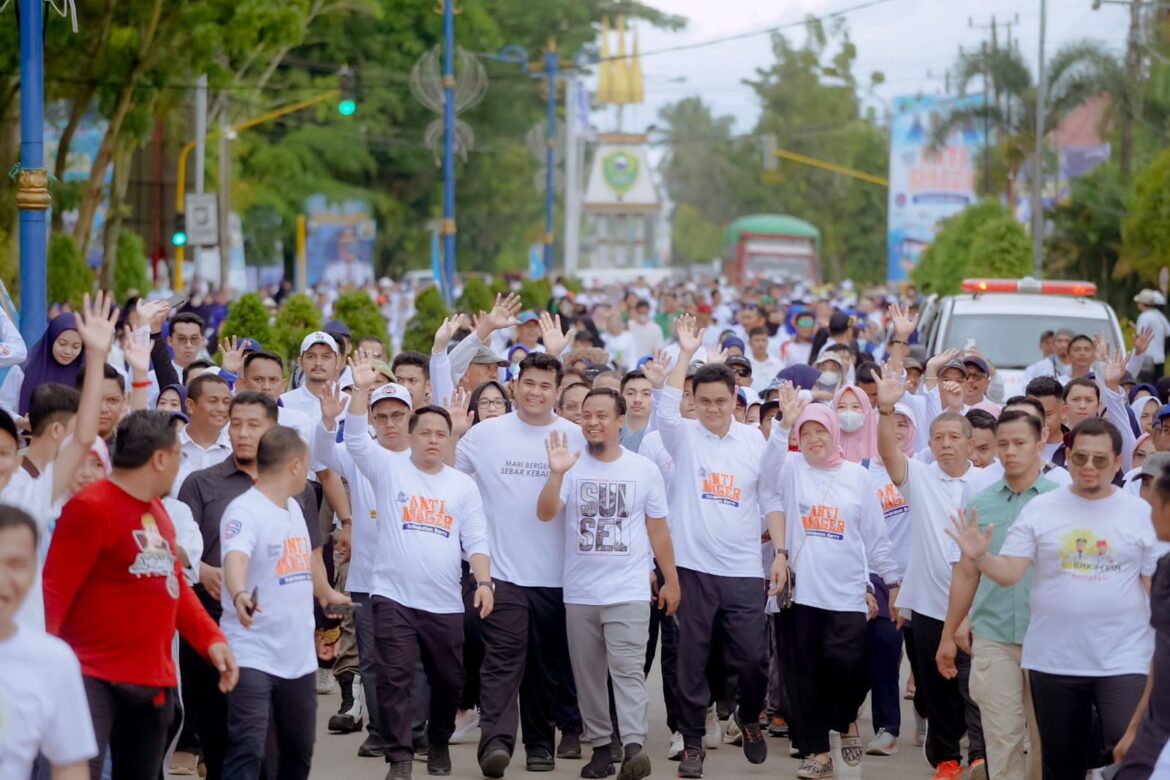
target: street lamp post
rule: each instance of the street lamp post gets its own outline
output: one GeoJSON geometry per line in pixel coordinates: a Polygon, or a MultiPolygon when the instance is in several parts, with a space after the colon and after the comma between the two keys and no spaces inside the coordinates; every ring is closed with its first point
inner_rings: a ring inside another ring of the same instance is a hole
{"type": "Polygon", "coordinates": [[[444,173],[443,267],[447,305],[452,306],[454,302],[456,259],[455,171],[456,115],[455,43],[454,30],[455,0],[443,0],[444,28],[444,60],[443,64],[444,120],[443,169],[444,173]]]}
{"type": "Polygon", "coordinates": [[[23,339],[30,345],[40,338],[47,325],[47,212],[51,203],[48,187],[48,174],[44,167],[44,73],[43,50],[43,0],[19,0],[19,27],[21,107],[21,158],[16,199],[20,214],[19,236],[20,258],[20,322],[23,339]]]}

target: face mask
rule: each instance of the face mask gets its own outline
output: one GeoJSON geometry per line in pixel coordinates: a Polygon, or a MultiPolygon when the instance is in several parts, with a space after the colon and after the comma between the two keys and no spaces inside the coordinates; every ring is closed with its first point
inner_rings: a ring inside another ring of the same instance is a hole
{"type": "Polygon", "coordinates": [[[822,372],[817,383],[824,386],[831,387],[836,387],[840,380],[840,375],[835,372],[822,372]]]}
{"type": "Polygon", "coordinates": [[[852,433],[858,431],[864,425],[865,416],[862,412],[852,411],[839,411],[837,414],[839,424],[842,430],[848,433],[852,433]]]}

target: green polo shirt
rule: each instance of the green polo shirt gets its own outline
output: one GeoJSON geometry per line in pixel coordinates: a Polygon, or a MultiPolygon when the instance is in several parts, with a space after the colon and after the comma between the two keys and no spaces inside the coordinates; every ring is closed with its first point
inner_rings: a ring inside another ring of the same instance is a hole
{"type": "MultiPolygon", "coordinates": [[[[971,609],[971,625],[973,634],[982,638],[1006,644],[1022,644],[1030,619],[1029,604],[1032,570],[1030,566],[1023,578],[1012,587],[1003,588],[986,576],[982,577],[971,609]]],[[[1025,505],[1037,496],[1057,489],[1059,485],[1041,474],[1032,485],[1021,493],[1015,493],[1005,480],[1000,480],[977,494],[968,502],[968,507],[977,510],[979,526],[993,528],[989,552],[998,556],[1008,531],[1025,505]]]]}

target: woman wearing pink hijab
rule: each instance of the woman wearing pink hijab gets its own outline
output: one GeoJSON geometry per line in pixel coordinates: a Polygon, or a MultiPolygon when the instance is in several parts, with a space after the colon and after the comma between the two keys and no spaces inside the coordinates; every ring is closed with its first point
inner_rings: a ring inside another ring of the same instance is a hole
{"type": "Polygon", "coordinates": [[[870,610],[866,599],[870,570],[876,570],[896,589],[897,567],[891,556],[880,505],[866,469],[845,459],[837,413],[827,405],[811,404],[797,416],[794,426],[801,453],[784,458],[775,493],[764,503],[771,537],[780,546],[771,570],[772,593],[779,593],[786,581],[786,569],[794,571],[793,604],[780,613],[781,644],[792,711],[801,714],[791,725],[792,744],[806,757],[796,775],[801,778],[831,777],[834,771],[829,751],[829,730],[842,734],[842,757],[849,766],[858,766],[863,750],[855,721],[867,691],[866,627],[870,610]]]}
{"type": "Polygon", "coordinates": [[[876,410],[873,409],[866,393],[855,385],[846,385],[837,390],[832,401],[832,409],[836,414],[841,433],[841,446],[845,460],[857,463],[873,460],[877,453],[877,429],[876,410]]]}

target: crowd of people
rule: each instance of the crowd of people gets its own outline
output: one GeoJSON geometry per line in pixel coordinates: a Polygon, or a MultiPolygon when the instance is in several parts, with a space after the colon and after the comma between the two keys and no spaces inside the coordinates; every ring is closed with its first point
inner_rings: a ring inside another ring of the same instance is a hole
{"type": "MultiPolygon", "coordinates": [[[[318,695],[340,692],[330,732],[366,734],[357,755],[386,761],[390,778],[452,773],[451,745],[478,731],[477,768],[487,778],[505,777],[522,741],[524,769],[536,773],[578,760],[581,778],[642,778],[652,774],[651,735],[669,735],[668,758],[679,778],[703,778],[707,750],[735,744],[752,765],[766,762],[771,744],[798,758],[796,778],[821,778],[913,745],[924,749],[922,777],[1069,780],[1106,765],[1121,780],[1170,776],[1170,557],[1170,380],[1164,380],[1163,301],[1147,290],[1132,352],[1052,323],[1021,395],[1007,398],[993,361],[976,346],[926,355],[919,341],[916,297],[762,283],[731,290],[710,281],[571,292],[559,283],[546,309],[523,311],[517,294],[498,295],[491,311],[454,314],[435,331],[431,354],[398,350],[400,329],[359,339],[338,319],[304,337],[294,362],[241,333],[225,338],[197,306],[175,311],[157,294],[118,308],[100,291],[76,312],[59,312],[31,348],[0,313],[0,366],[10,366],[0,398],[0,770],[11,778],[309,777],[318,728],[318,695]],[[649,674],[658,659],[666,723],[651,721],[649,674]],[[858,719],[868,696],[873,730],[863,735],[858,719]],[[902,697],[913,698],[914,724],[902,724],[902,697]]],[[[398,288],[369,291],[388,307],[398,288]]]]}

